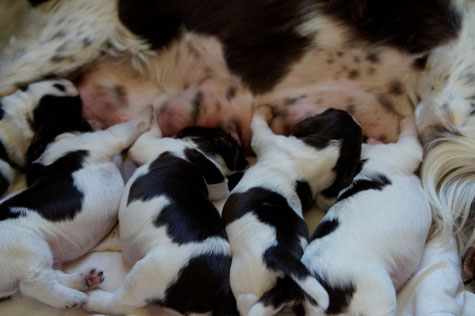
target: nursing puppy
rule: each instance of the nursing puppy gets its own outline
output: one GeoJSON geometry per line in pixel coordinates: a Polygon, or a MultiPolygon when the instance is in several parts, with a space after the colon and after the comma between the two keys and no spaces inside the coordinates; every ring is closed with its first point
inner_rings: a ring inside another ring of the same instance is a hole
{"type": "MultiPolygon", "coordinates": [[[[330,209],[311,237],[312,241],[305,250],[302,261],[314,277],[324,286],[330,297],[330,303],[327,310],[307,308],[307,313],[311,315],[396,315],[396,292],[411,276],[418,268],[431,223],[431,211],[428,200],[422,188],[420,181],[414,174],[422,159],[422,149],[418,141],[416,128],[411,118],[405,118],[401,124],[402,133],[397,143],[368,145],[364,143],[361,156],[364,163],[361,172],[356,176],[352,185],[340,192],[337,203],[330,209]]],[[[305,306],[313,308],[308,300],[305,306]]]]}
{"type": "Polygon", "coordinates": [[[128,182],[120,206],[119,215],[121,248],[125,259],[133,265],[122,286],[113,293],[95,291],[90,294],[86,310],[109,314],[127,314],[147,304],[156,304],[185,314],[211,312],[215,315],[237,315],[235,300],[229,286],[229,273],[231,255],[220,214],[209,199],[222,199],[228,194],[225,176],[236,170],[243,170],[248,164],[234,139],[217,129],[199,128],[186,129],[178,135],[183,139],[161,138],[161,132],[155,119],[155,124],[150,131],[142,135],[129,151],[130,158],[140,166],[128,182]]]}
{"type": "Polygon", "coordinates": [[[37,158],[44,149],[47,143],[50,143],[59,133],[67,131],[85,131],[90,130],[89,124],[81,118],[81,112],[82,105],[77,91],[70,81],[64,80],[48,80],[31,84],[24,90],[19,90],[11,95],[5,97],[0,100],[0,196],[7,191],[14,177],[15,169],[24,167],[37,158]]]}
{"type": "Polygon", "coordinates": [[[242,315],[261,315],[275,313],[287,306],[283,305],[276,306],[269,300],[267,291],[275,285],[278,277],[288,277],[300,287],[312,301],[325,309],[328,305],[328,294],[322,286],[309,272],[300,260],[308,241],[308,228],[301,212],[310,208],[317,193],[328,188],[348,185],[358,170],[359,158],[362,140],[362,130],[349,114],[343,111],[331,109],[303,121],[294,127],[295,136],[287,137],[273,134],[266,121],[270,120],[270,109],[262,106],[256,110],[251,123],[252,133],[252,147],[257,156],[257,163],[246,172],[226,202],[223,208],[223,219],[226,225],[226,231],[233,254],[231,269],[231,287],[236,298],[239,311],[242,315]]]}
{"type": "Polygon", "coordinates": [[[107,130],[90,133],[68,133],[58,136],[54,142],[48,145],[44,153],[33,163],[35,172],[30,187],[0,204],[0,298],[8,297],[18,292],[55,307],[65,308],[78,306],[86,301],[87,295],[80,291],[96,288],[103,280],[102,272],[92,267],[80,273],[66,274],[52,267],[56,265],[79,258],[99,242],[112,227],[116,221],[118,208],[124,185],[118,169],[112,161],[112,157],[130,145],[149,125],[149,119],[142,119],[114,126],[107,130]]]}

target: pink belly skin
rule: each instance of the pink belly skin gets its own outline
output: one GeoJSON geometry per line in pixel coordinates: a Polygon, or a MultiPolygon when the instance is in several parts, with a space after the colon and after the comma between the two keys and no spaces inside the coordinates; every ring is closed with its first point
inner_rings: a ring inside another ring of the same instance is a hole
{"type": "Polygon", "coordinates": [[[300,62],[296,63],[289,73],[275,89],[266,95],[253,96],[239,79],[229,73],[223,58],[220,44],[214,39],[194,35],[181,42],[176,43],[162,53],[148,67],[153,70],[146,74],[137,72],[125,58],[112,60],[102,60],[85,70],[78,88],[84,103],[83,115],[97,130],[137,117],[148,105],[153,105],[164,136],[171,136],[183,128],[190,126],[221,127],[232,135],[248,149],[251,137],[250,124],[253,107],[266,104],[273,108],[274,118],[271,123],[274,133],[290,135],[293,125],[306,117],[320,113],[329,107],[349,111],[361,125],[366,136],[385,142],[395,141],[399,133],[398,127],[400,118],[404,115],[411,115],[412,111],[407,100],[406,86],[396,79],[404,76],[406,82],[415,82],[417,75],[411,70],[408,58],[386,49],[378,53],[377,58],[355,49],[348,49],[341,57],[339,52],[330,53],[317,49],[308,53],[300,62]]]}
{"type": "Polygon", "coordinates": [[[117,82],[116,78],[103,78],[95,73],[78,87],[84,103],[83,116],[92,123],[95,128],[101,129],[136,117],[150,104],[154,106],[159,124],[165,136],[172,136],[181,129],[188,126],[220,127],[240,140],[245,147],[250,146],[250,123],[253,107],[262,104],[270,105],[274,110],[274,118],[271,123],[272,129],[279,134],[290,134],[292,126],[306,117],[320,113],[331,107],[349,111],[362,126],[366,136],[384,141],[391,141],[397,139],[399,116],[381,106],[375,95],[367,92],[356,83],[345,80],[339,80],[323,82],[304,88],[292,89],[256,98],[247,90],[223,80],[210,79],[198,87],[191,87],[181,92],[164,92],[152,84],[144,84],[130,80],[117,82]]]}

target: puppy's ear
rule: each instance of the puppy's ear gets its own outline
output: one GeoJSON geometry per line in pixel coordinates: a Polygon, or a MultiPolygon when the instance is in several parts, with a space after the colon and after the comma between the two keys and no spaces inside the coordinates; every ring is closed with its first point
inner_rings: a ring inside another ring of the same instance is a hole
{"type": "Polygon", "coordinates": [[[45,167],[45,166],[39,163],[35,163],[28,165],[26,169],[26,178],[27,186],[30,187],[40,176],[45,167]]]}
{"type": "Polygon", "coordinates": [[[205,180],[208,185],[216,184],[225,182],[225,177],[212,161],[207,157],[197,150],[189,148],[187,148],[184,152],[186,159],[196,166],[201,172],[205,180]]]}
{"type": "Polygon", "coordinates": [[[313,117],[309,117],[299,122],[295,125],[293,126],[292,131],[293,135],[296,137],[302,137],[306,135],[310,134],[310,130],[313,125],[314,127],[314,122],[313,124],[314,119],[313,117]]]}
{"type": "Polygon", "coordinates": [[[358,125],[357,128],[351,128],[351,130],[342,141],[339,157],[334,168],[336,172],[336,178],[331,186],[322,192],[324,196],[329,198],[336,197],[340,191],[351,184],[354,178],[360,171],[362,166],[361,157],[361,148],[363,139],[361,129],[358,125]]]}

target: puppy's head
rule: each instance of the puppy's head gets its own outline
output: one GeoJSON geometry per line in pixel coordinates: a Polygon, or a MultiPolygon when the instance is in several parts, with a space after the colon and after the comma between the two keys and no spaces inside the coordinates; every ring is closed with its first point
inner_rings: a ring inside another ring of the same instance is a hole
{"type": "Polygon", "coordinates": [[[31,96],[37,105],[45,96],[66,97],[74,97],[78,96],[78,92],[73,83],[68,80],[64,79],[49,79],[42,81],[31,83],[27,88],[27,93],[31,95],[31,96]]]}
{"type": "Polygon", "coordinates": [[[177,134],[177,138],[191,138],[206,155],[213,156],[218,155],[222,157],[225,163],[227,168],[230,172],[241,171],[247,167],[248,163],[242,149],[234,139],[219,128],[190,127],[184,129],[177,134]]]}
{"type": "Polygon", "coordinates": [[[59,135],[66,132],[86,132],[92,130],[90,126],[82,117],[82,102],[74,86],[68,80],[49,80],[29,85],[28,90],[38,101],[36,108],[33,111],[33,120],[31,124],[34,134],[34,138],[27,151],[27,164],[29,164],[38,158],[44,151],[47,145],[53,141],[59,135]]]}
{"type": "Polygon", "coordinates": [[[341,145],[338,159],[334,168],[337,176],[331,186],[327,188],[322,192],[325,197],[332,198],[337,196],[339,191],[351,184],[354,177],[360,170],[360,157],[363,138],[362,130],[359,124],[355,121],[351,115],[344,111],[333,109],[329,109],[322,113],[306,119],[295,125],[293,129],[293,134],[308,144],[319,149],[323,149],[333,140],[339,140],[341,145]]]}

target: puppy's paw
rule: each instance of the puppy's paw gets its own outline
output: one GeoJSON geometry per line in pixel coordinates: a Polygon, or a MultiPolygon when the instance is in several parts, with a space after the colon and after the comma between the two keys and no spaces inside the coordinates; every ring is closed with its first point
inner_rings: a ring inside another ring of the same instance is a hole
{"type": "Polygon", "coordinates": [[[136,123],[136,127],[139,133],[141,134],[149,130],[152,125],[155,118],[154,111],[154,109],[152,105],[150,105],[146,107],[146,108],[140,116],[135,120],[136,123]]]}
{"type": "Polygon", "coordinates": [[[82,275],[85,283],[87,287],[87,290],[92,290],[97,288],[104,280],[103,271],[96,268],[90,268],[83,272],[82,275]]]}
{"type": "Polygon", "coordinates": [[[66,298],[64,308],[76,308],[81,306],[85,303],[86,303],[88,298],[87,294],[83,293],[79,291],[73,291],[75,292],[71,294],[66,298]]]}
{"type": "Polygon", "coordinates": [[[272,110],[269,106],[265,105],[263,105],[257,107],[254,112],[254,115],[262,117],[266,122],[270,122],[273,116],[272,111],[272,110]]]}

